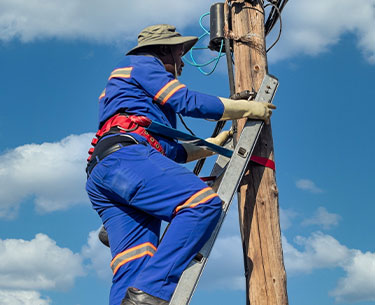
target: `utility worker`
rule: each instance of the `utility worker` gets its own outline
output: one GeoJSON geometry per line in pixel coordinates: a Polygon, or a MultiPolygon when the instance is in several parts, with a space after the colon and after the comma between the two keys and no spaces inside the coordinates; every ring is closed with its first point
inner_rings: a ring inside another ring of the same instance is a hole
{"type": "MultiPolygon", "coordinates": [[[[107,231],[112,257],[113,280],[110,295],[110,305],[167,305],[183,271],[209,238],[222,212],[221,201],[215,192],[190,171],[178,164],[208,156],[208,151],[185,143],[181,144],[166,136],[152,135],[143,128],[144,123],[151,120],[176,128],[176,113],[186,116],[215,120],[228,120],[246,117],[268,121],[274,108],[272,104],[240,100],[236,101],[192,91],[177,80],[184,65],[181,58],[198,41],[197,37],[181,36],[172,25],[161,24],[145,28],[138,36],[138,45],[129,52],[110,74],[106,87],[99,99],[99,130],[92,143],[95,147],[89,160],[87,171],[88,177],[86,188],[94,209],[98,212],[107,231]],[[159,245],[161,220],[171,223],[159,245]]],[[[227,139],[228,131],[208,140],[220,146],[227,139]]]]}

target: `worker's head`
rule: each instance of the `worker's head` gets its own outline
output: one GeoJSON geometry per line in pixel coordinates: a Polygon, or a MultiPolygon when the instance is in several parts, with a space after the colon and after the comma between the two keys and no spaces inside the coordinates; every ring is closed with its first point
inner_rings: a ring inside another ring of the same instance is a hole
{"type": "Polygon", "coordinates": [[[188,52],[193,46],[197,42],[198,38],[193,36],[182,36],[177,32],[175,27],[167,24],[156,25],[150,26],[142,30],[138,36],[138,45],[126,54],[129,55],[143,53],[148,53],[156,55],[163,63],[167,71],[177,75],[181,74],[183,65],[182,56],[188,52]]]}

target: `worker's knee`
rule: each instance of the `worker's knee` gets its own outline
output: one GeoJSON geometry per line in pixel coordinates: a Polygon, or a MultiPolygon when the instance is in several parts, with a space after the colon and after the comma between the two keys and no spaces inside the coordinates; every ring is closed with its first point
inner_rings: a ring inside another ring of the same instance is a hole
{"type": "Polygon", "coordinates": [[[220,215],[222,211],[222,201],[219,196],[217,196],[213,198],[208,202],[207,201],[207,206],[208,206],[212,209],[214,214],[220,216],[220,215]]]}
{"type": "Polygon", "coordinates": [[[210,214],[211,223],[216,225],[221,215],[222,211],[222,200],[217,196],[213,198],[210,201],[206,203],[207,210],[209,210],[205,213],[210,213],[211,215],[210,214]]]}
{"type": "Polygon", "coordinates": [[[175,210],[175,215],[188,213],[193,215],[198,218],[203,218],[209,222],[216,222],[221,214],[222,210],[222,201],[212,188],[206,187],[195,193],[183,203],[178,206],[175,210]]]}

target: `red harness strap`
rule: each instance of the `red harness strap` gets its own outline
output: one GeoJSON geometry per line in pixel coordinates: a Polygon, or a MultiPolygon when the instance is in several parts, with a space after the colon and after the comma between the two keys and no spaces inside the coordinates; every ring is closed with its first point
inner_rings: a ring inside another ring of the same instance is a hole
{"type": "MultiPolygon", "coordinates": [[[[96,134],[91,143],[94,147],[99,142],[100,138],[106,135],[111,131],[115,130],[116,132],[125,133],[132,132],[140,135],[144,137],[148,142],[151,146],[164,155],[164,151],[162,147],[158,141],[146,131],[145,127],[149,126],[151,124],[151,120],[144,116],[140,116],[130,115],[120,113],[113,116],[107,120],[101,128],[96,134]]],[[[89,152],[89,156],[87,161],[90,161],[94,148],[90,148],[89,152]]]]}
{"type": "Polygon", "coordinates": [[[262,165],[269,168],[273,169],[275,172],[275,162],[273,160],[266,158],[252,155],[249,160],[260,165],[262,165]]]}

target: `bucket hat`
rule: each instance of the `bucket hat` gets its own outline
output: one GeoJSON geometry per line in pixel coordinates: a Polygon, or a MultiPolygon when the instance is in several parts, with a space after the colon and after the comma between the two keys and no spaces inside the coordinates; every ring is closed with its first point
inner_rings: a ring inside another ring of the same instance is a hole
{"type": "Polygon", "coordinates": [[[174,26],[166,24],[159,24],[147,27],[140,32],[138,36],[138,45],[129,51],[126,55],[131,55],[135,53],[135,51],[143,47],[157,45],[173,45],[184,44],[184,55],[191,49],[198,40],[198,37],[192,36],[182,36],[180,33],[176,32],[176,28],[174,26]]]}

